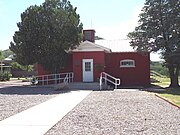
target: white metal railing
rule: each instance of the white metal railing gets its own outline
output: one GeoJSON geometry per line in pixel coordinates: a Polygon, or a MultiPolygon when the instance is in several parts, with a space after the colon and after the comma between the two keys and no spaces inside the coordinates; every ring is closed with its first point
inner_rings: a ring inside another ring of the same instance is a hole
{"type": "Polygon", "coordinates": [[[65,84],[68,84],[69,80],[68,75],[67,73],[63,81],[65,84]]]}
{"type": "Polygon", "coordinates": [[[69,73],[64,73],[52,74],[42,75],[33,77],[32,80],[39,84],[43,85],[56,84],[61,83],[65,82],[63,83],[68,83],[73,82],[74,77],[74,73],[72,72],[67,72],[69,73]]]}
{"type": "Polygon", "coordinates": [[[117,89],[117,86],[120,85],[120,79],[118,78],[116,78],[104,72],[102,72],[100,78],[100,90],[102,90],[103,80],[104,80],[105,85],[107,85],[107,81],[115,85],[115,89],[117,89]]]}

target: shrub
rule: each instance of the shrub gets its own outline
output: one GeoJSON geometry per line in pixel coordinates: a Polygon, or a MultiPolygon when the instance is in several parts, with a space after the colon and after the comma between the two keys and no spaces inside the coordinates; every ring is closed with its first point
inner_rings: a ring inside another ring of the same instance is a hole
{"type": "Polygon", "coordinates": [[[8,72],[2,72],[4,73],[0,73],[0,81],[9,81],[12,76],[13,75],[8,72]]]}

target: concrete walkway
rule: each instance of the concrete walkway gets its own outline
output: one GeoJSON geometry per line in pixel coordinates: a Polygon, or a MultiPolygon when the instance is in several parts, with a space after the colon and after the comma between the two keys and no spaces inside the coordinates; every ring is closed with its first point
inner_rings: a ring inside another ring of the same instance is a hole
{"type": "Polygon", "coordinates": [[[30,85],[30,82],[22,82],[22,80],[10,80],[12,81],[8,81],[0,82],[0,88],[10,87],[17,86],[26,86],[30,85]]]}
{"type": "Polygon", "coordinates": [[[19,113],[6,119],[2,121],[0,121],[0,135],[13,135],[11,134],[20,135],[42,135],[44,134],[53,126],[60,120],[71,110],[89,94],[92,92],[90,91],[71,91],[71,92],[59,95],[56,97],[38,105],[19,113]]]}

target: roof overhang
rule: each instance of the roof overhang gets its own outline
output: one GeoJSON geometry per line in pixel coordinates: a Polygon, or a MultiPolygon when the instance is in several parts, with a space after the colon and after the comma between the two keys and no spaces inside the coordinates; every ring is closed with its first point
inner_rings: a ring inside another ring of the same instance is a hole
{"type": "Polygon", "coordinates": [[[85,42],[81,42],[79,46],[77,46],[77,48],[71,51],[74,52],[95,52],[102,51],[108,53],[112,52],[111,51],[111,49],[105,47],[91,42],[89,41],[83,41],[85,42]]]}

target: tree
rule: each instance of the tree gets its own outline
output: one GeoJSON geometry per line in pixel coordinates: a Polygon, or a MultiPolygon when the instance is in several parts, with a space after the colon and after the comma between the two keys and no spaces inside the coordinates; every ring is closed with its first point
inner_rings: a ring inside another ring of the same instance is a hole
{"type": "Polygon", "coordinates": [[[13,70],[20,70],[33,71],[33,65],[24,65],[26,66],[20,65],[20,64],[16,62],[12,62],[11,65],[13,70]]]}
{"type": "Polygon", "coordinates": [[[97,36],[95,36],[95,40],[104,40],[104,38],[97,36]]]}
{"type": "Polygon", "coordinates": [[[4,51],[3,49],[2,54],[4,57],[5,58],[9,57],[10,55],[14,55],[14,53],[9,49],[5,50],[4,51]]]}
{"type": "Polygon", "coordinates": [[[142,10],[142,13],[138,16],[140,17],[139,21],[139,25],[136,27],[134,31],[129,33],[128,36],[131,40],[130,44],[138,51],[143,52],[155,52],[160,51],[161,53],[162,58],[164,59],[165,63],[164,63],[168,69],[171,82],[170,83],[170,87],[179,87],[178,80],[179,73],[180,67],[180,1],[178,0],[146,0],[145,5],[142,10]]]}
{"type": "Polygon", "coordinates": [[[37,62],[42,65],[44,69],[47,69],[53,72],[57,72],[61,68],[64,66],[66,57],[67,55],[67,51],[77,45],[78,45],[81,39],[82,23],[80,23],[80,16],[76,12],[76,8],[73,7],[69,1],[63,0],[64,1],[56,0],[46,0],[42,5],[38,6],[31,6],[24,11],[21,15],[21,21],[17,25],[20,30],[16,31],[13,37],[14,42],[10,42],[10,48],[15,54],[15,58],[18,63],[24,65],[31,65],[37,62]]]}
{"type": "Polygon", "coordinates": [[[0,51],[0,73],[4,72],[3,71],[3,63],[4,57],[1,50],[0,51]]]}
{"type": "Polygon", "coordinates": [[[162,62],[155,62],[151,61],[150,64],[150,70],[153,71],[154,71],[162,75],[169,77],[168,70],[164,65],[162,62]]]}
{"type": "Polygon", "coordinates": [[[2,55],[2,50],[0,50],[0,60],[3,60],[4,58],[3,53],[2,55]]]}

